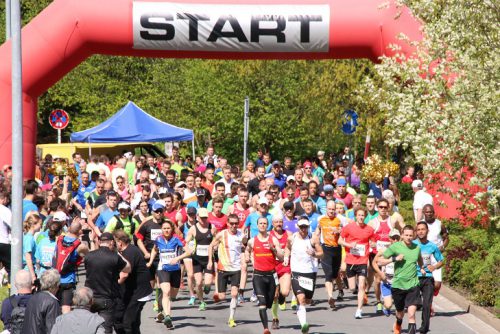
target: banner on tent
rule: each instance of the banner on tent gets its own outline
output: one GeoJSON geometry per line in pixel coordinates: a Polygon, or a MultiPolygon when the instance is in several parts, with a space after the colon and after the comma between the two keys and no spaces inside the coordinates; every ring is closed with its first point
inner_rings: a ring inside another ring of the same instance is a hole
{"type": "Polygon", "coordinates": [[[330,5],[238,5],[216,4],[198,4],[151,2],[133,2],[133,40],[135,49],[177,50],[188,51],[275,52],[329,52],[330,5]]]}

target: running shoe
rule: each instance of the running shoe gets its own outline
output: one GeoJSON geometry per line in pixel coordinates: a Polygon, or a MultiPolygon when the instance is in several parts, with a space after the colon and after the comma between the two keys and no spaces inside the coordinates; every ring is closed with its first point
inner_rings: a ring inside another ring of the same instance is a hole
{"type": "Polygon", "coordinates": [[[355,319],[362,319],[363,313],[362,315],[362,311],[361,309],[357,309],[357,310],[355,314],[355,319]]]}
{"type": "Polygon", "coordinates": [[[257,296],[256,296],[255,292],[252,292],[252,295],[250,299],[251,302],[257,302],[258,300],[257,296]]]}
{"type": "Polygon", "coordinates": [[[335,299],[332,297],[331,296],[328,300],[328,303],[331,309],[334,310],[336,309],[335,303],[335,299]]]}
{"type": "Polygon", "coordinates": [[[203,301],[202,301],[199,306],[199,311],[205,311],[206,309],[206,303],[203,301]]]}
{"type": "Polygon", "coordinates": [[[401,325],[397,324],[397,322],[395,322],[393,326],[393,334],[401,334],[401,325]]]}
{"type": "Polygon", "coordinates": [[[196,297],[195,296],[191,296],[188,303],[189,306],[193,306],[194,305],[196,301],[196,297]]]}
{"type": "Polygon", "coordinates": [[[368,305],[368,298],[365,292],[363,299],[363,305],[368,305]]]}
{"type": "Polygon", "coordinates": [[[309,325],[308,323],[304,323],[301,327],[301,332],[304,334],[308,334],[309,332],[309,325]]]}
{"type": "Polygon", "coordinates": [[[246,302],[245,301],[243,294],[238,294],[237,301],[238,304],[242,304],[246,302]]]}
{"type": "Polygon", "coordinates": [[[344,294],[343,290],[339,290],[337,298],[337,301],[343,301],[344,299],[344,294]]]}
{"type": "Polygon", "coordinates": [[[160,314],[159,312],[155,318],[155,321],[158,323],[162,323],[164,321],[165,317],[163,313],[161,311],[160,314]]]}
{"type": "Polygon", "coordinates": [[[281,311],[285,311],[286,309],[286,300],[283,304],[279,304],[279,308],[281,311]]]}
{"type": "Polygon", "coordinates": [[[378,302],[376,306],[376,313],[378,314],[382,314],[383,312],[383,308],[384,310],[382,303],[380,302],[378,302]]]}
{"type": "Polygon", "coordinates": [[[232,328],[235,327],[236,327],[236,323],[234,319],[230,318],[228,321],[228,326],[232,328]]]}
{"type": "Polygon", "coordinates": [[[391,314],[391,310],[386,308],[383,308],[383,312],[386,317],[389,317],[391,314]]]}
{"type": "Polygon", "coordinates": [[[293,299],[292,298],[291,305],[292,310],[295,310],[293,311],[297,310],[297,300],[293,299]]]}
{"type": "Polygon", "coordinates": [[[170,330],[174,328],[171,317],[167,315],[167,317],[166,315],[163,322],[166,327],[170,330]]]}
{"type": "Polygon", "coordinates": [[[280,328],[279,323],[279,319],[273,319],[272,322],[272,329],[274,330],[278,330],[280,328]]]}

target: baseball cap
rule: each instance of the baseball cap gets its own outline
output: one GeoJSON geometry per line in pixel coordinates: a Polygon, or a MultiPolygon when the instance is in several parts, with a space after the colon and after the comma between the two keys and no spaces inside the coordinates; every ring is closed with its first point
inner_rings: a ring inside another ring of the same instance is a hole
{"type": "Polygon", "coordinates": [[[207,218],[208,216],[208,210],[205,208],[200,208],[198,211],[198,216],[201,218],[207,218]]]}
{"type": "Polygon", "coordinates": [[[102,241],[109,241],[114,240],[113,235],[109,232],[106,232],[102,233],[99,239],[102,241]]]}
{"type": "Polygon", "coordinates": [[[167,194],[168,192],[167,188],[163,187],[160,187],[158,190],[158,195],[167,194]]]}
{"type": "Polygon", "coordinates": [[[268,205],[269,204],[267,198],[265,197],[260,197],[258,201],[258,205],[264,204],[268,205]]]}
{"type": "Polygon", "coordinates": [[[276,161],[273,161],[272,166],[276,165],[280,165],[280,162],[278,160],[274,160],[276,161]]]}
{"type": "Polygon", "coordinates": [[[204,188],[198,188],[196,191],[196,196],[198,197],[202,197],[206,196],[206,192],[204,188]]]}
{"type": "Polygon", "coordinates": [[[305,216],[301,216],[298,221],[297,224],[297,226],[310,226],[311,223],[309,219],[305,216]]]}
{"type": "Polygon", "coordinates": [[[346,186],[347,184],[346,180],[343,178],[339,178],[336,183],[337,186],[346,186]]]}
{"type": "Polygon", "coordinates": [[[126,152],[125,154],[124,152],[124,157],[128,159],[132,157],[132,153],[130,152],[126,152]]]}
{"type": "Polygon", "coordinates": [[[396,229],[392,229],[390,232],[389,237],[398,236],[400,236],[400,232],[396,229]]]}
{"type": "Polygon", "coordinates": [[[67,221],[68,217],[67,216],[64,212],[60,211],[56,211],[53,216],[52,219],[54,221],[64,222],[67,221]]]}
{"type": "Polygon", "coordinates": [[[283,209],[286,210],[292,210],[294,207],[294,203],[290,201],[288,201],[283,204],[283,209]]]}
{"type": "Polygon", "coordinates": [[[175,188],[176,188],[183,187],[181,186],[187,187],[186,183],[183,181],[178,182],[175,186],[175,188]]]}
{"type": "Polygon", "coordinates": [[[287,182],[291,180],[295,181],[295,177],[292,175],[288,175],[286,180],[287,182]]]}
{"type": "Polygon", "coordinates": [[[157,200],[152,206],[152,210],[155,211],[160,209],[164,209],[166,205],[164,201],[162,200],[157,200]]]}
{"type": "Polygon", "coordinates": [[[120,202],[118,206],[118,210],[124,209],[126,210],[130,209],[130,207],[128,203],[123,201],[121,202],[120,202]]]}
{"type": "Polygon", "coordinates": [[[304,168],[309,167],[313,166],[312,165],[311,162],[307,161],[305,162],[304,162],[303,166],[304,168]]]}
{"type": "Polygon", "coordinates": [[[325,152],[321,150],[320,149],[317,153],[317,156],[324,156],[325,154],[325,152]]]}
{"type": "Polygon", "coordinates": [[[323,189],[324,192],[333,192],[334,190],[333,186],[329,184],[328,184],[324,186],[323,189]]]}
{"type": "Polygon", "coordinates": [[[412,183],[412,188],[423,188],[423,184],[421,180],[414,180],[412,183]]]}
{"type": "Polygon", "coordinates": [[[187,214],[190,215],[196,215],[197,211],[198,210],[194,207],[188,207],[187,210],[187,214]]]}

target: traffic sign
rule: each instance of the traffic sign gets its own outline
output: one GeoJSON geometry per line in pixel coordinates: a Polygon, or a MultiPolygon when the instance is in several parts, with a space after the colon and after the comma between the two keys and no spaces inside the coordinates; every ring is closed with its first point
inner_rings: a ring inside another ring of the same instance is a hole
{"type": "Polygon", "coordinates": [[[358,117],[357,113],[353,110],[347,110],[344,112],[344,116],[345,120],[342,125],[342,130],[345,134],[349,135],[353,134],[356,130],[356,128],[358,125],[358,117]]]}
{"type": "Polygon", "coordinates": [[[66,111],[65,111],[61,109],[56,109],[51,112],[49,116],[49,122],[51,126],[55,129],[60,130],[66,128],[69,123],[69,116],[66,111]]]}

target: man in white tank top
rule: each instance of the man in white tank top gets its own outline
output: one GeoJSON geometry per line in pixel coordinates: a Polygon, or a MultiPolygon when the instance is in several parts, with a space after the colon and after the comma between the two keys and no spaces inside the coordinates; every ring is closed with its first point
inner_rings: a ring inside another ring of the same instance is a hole
{"type": "MultiPolygon", "coordinates": [[[[318,267],[318,260],[323,257],[323,252],[318,235],[309,235],[309,228],[311,223],[307,217],[304,216],[299,219],[297,225],[300,230],[288,238],[285,258],[285,262],[288,258],[286,253],[290,252],[290,262],[292,274],[292,289],[298,300],[297,316],[301,326],[302,333],[308,333],[309,327],[306,317],[306,305],[311,303],[315,288],[315,284],[318,267]]],[[[285,267],[287,265],[284,261],[285,267]]]]}
{"type": "MultiPolygon", "coordinates": [[[[427,239],[431,242],[437,245],[440,251],[443,252],[449,242],[448,232],[445,226],[441,222],[441,221],[435,218],[435,212],[433,206],[428,204],[423,207],[423,211],[424,219],[427,224],[429,229],[427,239]]],[[[437,269],[432,272],[434,279],[434,296],[437,296],[441,287],[442,281],[442,268],[437,269]]],[[[433,266],[437,261],[434,259],[432,259],[433,266]]],[[[434,314],[433,310],[431,307],[431,316],[434,314]]]]}

